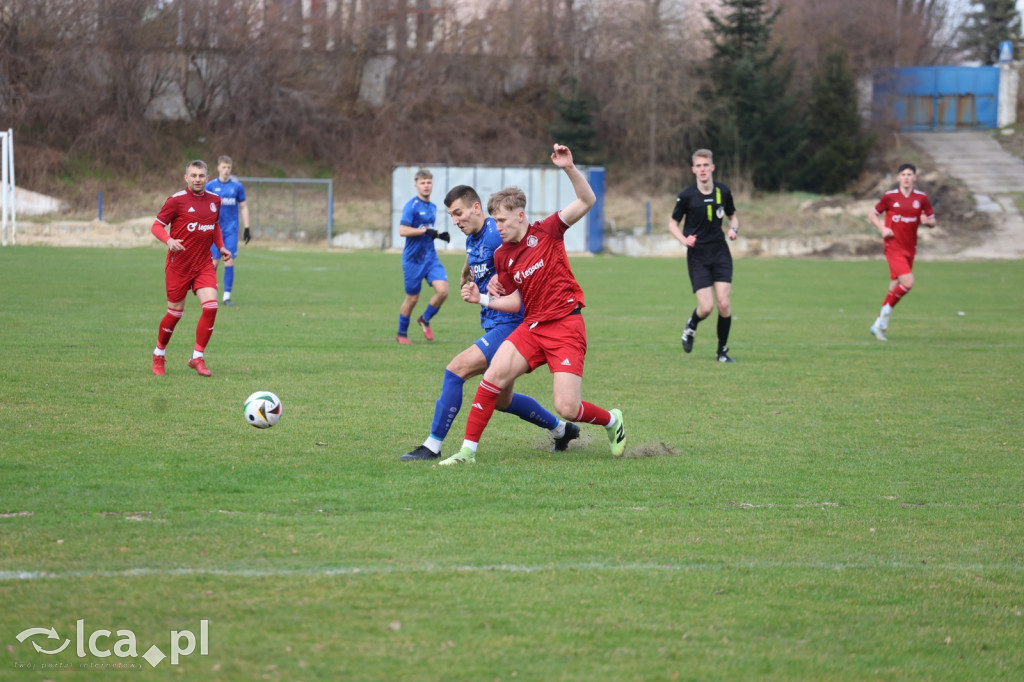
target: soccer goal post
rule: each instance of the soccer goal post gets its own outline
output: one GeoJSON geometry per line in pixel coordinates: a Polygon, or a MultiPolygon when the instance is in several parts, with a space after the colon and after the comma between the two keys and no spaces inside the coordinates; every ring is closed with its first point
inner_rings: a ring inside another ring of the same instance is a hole
{"type": "Polygon", "coordinates": [[[9,129],[5,132],[0,132],[0,164],[2,168],[0,172],[0,181],[2,185],[0,189],[0,208],[2,208],[2,226],[0,226],[0,246],[15,245],[16,237],[16,214],[13,129],[9,129]]]}
{"type": "Polygon", "coordinates": [[[253,236],[257,238],[284,239],[306,241],[331,240],[333,236],[334,211],[333,179],[247,177],[238,177],[245,188],[247,205],[249,210],[253,236]]]}

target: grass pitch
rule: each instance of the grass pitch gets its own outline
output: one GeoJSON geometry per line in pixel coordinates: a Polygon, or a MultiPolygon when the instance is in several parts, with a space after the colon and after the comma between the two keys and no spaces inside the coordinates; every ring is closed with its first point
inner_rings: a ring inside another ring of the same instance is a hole
{"type": "MultiPolygon", "coordinates": [[[[426,437],[445,364],[478,336],[478,309],[452,297],[434,322],[437,340],[400,348],[393,340],[402,288],[397,254],[244,251],[237,267],[234,308],[221,307],[207,358],[214,377],[204,380],[186,367],[200,307],[192,297],[170,344],[166,377],[150,374],[150,355],[164,308],[162,250],[0,249],[0,549],[0,679],[46,678],[27,669],[105,670],[103,679],[330,680],[967,680],[1024,678],[1024,428],[1024,270],[1021,263],[919,263],[916,289],[894,310],[888,344],[867,333],[887,286],[885,263],[775,260],[737,261],[730,366],[714,363],[715,316],[700,326],[693,354],[683,355],[678,338],[694,302],[680,261],[597,257],[574,258],[573,267],[586,292],[589,341],[584,398],[625,411],[627,456],[610,458],[604,429],[588,425],[568,453],[551,453],[546,433],[506,415],[495,414],[473,466],[445,468],[396,460],[426,437]],[[285,404],[279,426],[260,432],[243,422],[242,400],[256,389],[273,390],[285,404]],[[206,620],[208,647],[153,666],[141,657],[151,647],[182,650],[206,620]],[[37,634],[17,640],[26,629],[54,627],[59,638],[37,634]],[[85,655],[78,655],[77,621],[82,621],[85,655]]],[[[543,369],[516,384],[550,407],[552,379],[543,369]]],[[[461,446],[464,412],[449,435],[445,455],[461,446]]],[[[455,280],[462,260],[445,256],[449,274],[455,280]]],[[[478,381],[467,382],[465,410],[478,381]]]]}

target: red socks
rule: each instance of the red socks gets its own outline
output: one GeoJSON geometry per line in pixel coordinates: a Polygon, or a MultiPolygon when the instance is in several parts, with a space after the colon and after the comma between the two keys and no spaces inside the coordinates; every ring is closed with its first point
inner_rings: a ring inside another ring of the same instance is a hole
{"type": "Polygon", "coordinates": [[[160,324],[158,331],[158,337],[157,346],[160,350],[165,349],[169,342],[175,327],[177,323],[181,318],[183,314],[183,310],[168,309],[160,324]]]}
{"type": "Polygon", "coordinates": [[[883,303],[883,305],[895,306],[910,290],[901,284],[897,283],[896,287],[890,290],[883,303]]]}
{"type": "Polygon", "coordinates": [[[196,331],[196,338],[195,351],[202,353],[211,338],[218,309],[218,304],[216,300],[211,300],[202,304],[202,312],[198,321],[196,331]]]}
{"type": "Polygon", "coordinates": [[[606,410],[586,401],[581,401],[581,406],[576,418],[572,421],[579,422],[583,422],[605,426],[609,425],[613,416],[606,410]]]}
{"type": "MultiPolygon", "coordinates": [[[[497,400],[501,392],[500,388],[482,379],[476,393],[467,420],[465,440],[471,442],[478,443],[495,409],[497,400]]],[[[581,406],[575,422],[583,422],[606,426],[612,421],[611,413],[589,402],[581,401],[581,406]]]]}
{"type": "Polygon", "coordinates": [[[465,440],[478,443],[495,409],[497,400],[501,392],[500,388],[482,379],[476,392],[467,420],[465,440]]]}

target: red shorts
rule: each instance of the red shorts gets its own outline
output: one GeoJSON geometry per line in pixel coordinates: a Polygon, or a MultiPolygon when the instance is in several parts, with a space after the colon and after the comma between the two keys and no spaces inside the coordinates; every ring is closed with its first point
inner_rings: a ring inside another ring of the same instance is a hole
{"type": "Polygon", "coordinates": [[[899,276],[912,273],[912,270],[915,254],[901,250],[893,249],[886,249],[885,254],[889,267],[891,280],[896,280],[899,276]]]}
{"type": "Polygon", "coordinates": [[[168,302],[179,302],[185,300],[189,291],[196,291],[201,288],[210,288],[217,289],[218,281],[216,271],[213,266],[211,259],[205,259],[206,263],[201,270],[187,273],[180,273],[168,267],[165,271],[165,284],[168,302]]]}
{"type": "Polygon", "coordinates": [[[587,345],[585,325],[582,314],[574,313],[562,319],[537,323],[522,323],[505,339],[512,343],[529,364],[530,371],[546,363],[552,373],[559,372],[571,373],[582,377],[587,345]]]}

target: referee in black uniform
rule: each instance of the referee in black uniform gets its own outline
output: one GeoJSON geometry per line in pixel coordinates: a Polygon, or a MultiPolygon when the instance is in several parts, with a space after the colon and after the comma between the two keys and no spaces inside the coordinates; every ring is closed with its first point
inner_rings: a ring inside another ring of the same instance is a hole
{"type": "Polygon", "coordinates": [[[713,179],[714,166],[712,151],[700,148],[692,156],[692,170],[697,180],[678,195],[668,228],[672,235],[687,247],[687,264],[692,287],[697,299],[697,306],[688,320],[682,336],[683,350],[688,353],[692,350],[698,324],[710,315],[716,301],[718,310],[718,343],[716,358],[718,362],[729,363],[736,362],[729,356],[727,345],[731,323],[730,297],[733,266],[731,252],[725,239],[734,240],[738,237],[739,225],[731,189],[713,179]],[[729,229],[727,235],[722,232],[724,218],[729,218],[729,229]]]}

